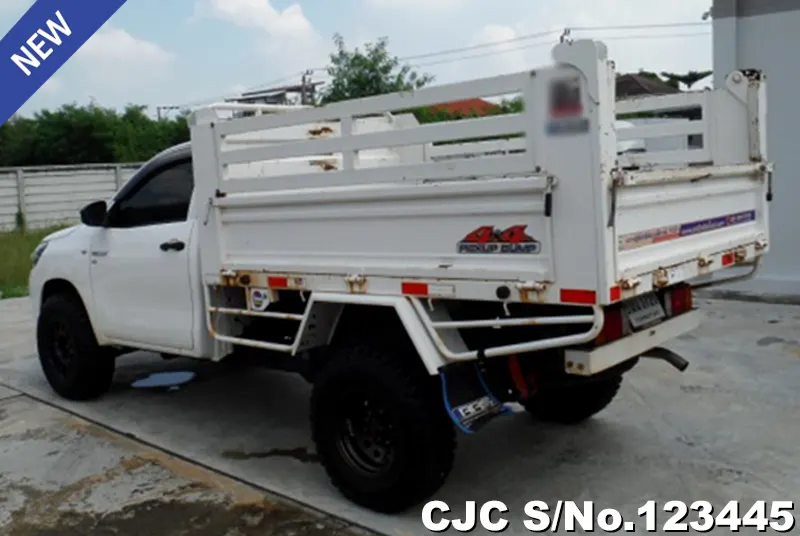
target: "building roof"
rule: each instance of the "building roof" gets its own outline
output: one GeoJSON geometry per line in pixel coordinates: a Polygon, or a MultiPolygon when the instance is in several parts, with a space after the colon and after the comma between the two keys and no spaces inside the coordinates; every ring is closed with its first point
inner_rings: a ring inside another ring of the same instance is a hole
{"type": "Polygon", "coordinates": [[[456,114],[456,113],[465,115],[475,113],[479,115],[485,115],[498,109],[498,106],[483,99],[476,98],[452,102],[431,106],[431,109],[437,111],[441,110],[456,114]]]}
{"type": "Polygon", "coordinates": [[[660,80],[639,74],[630,73],[619,75],[616,82],[616,88],[617,98],[624,98],[641,95],[656,95],[678,93],[682,91],[660,80]]]}
{"type": "MultiPolygon", "coordinates": [[[[228,102],[251,103],[274,102],[280,101],[286,99],[288,93],[302,93],[304,86],[301,84],[295,84],[243,92],[238,96],[225,99],[228,102]]],[[[316,91],[324,82],[318,81],[316,82],[310,82],[305,85],[305,89],[313,95],[316,91]]]]}

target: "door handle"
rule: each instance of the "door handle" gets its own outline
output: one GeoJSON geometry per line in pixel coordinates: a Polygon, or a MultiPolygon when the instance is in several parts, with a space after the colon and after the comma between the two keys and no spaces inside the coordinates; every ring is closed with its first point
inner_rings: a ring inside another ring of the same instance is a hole
{"type": "Polygon", "coordinates": [[[170,240],[161,244],[160,245],[160,249],[165,252],[170,250],[177,251],[182,251],[185,247],[185,243],[179,240],[175,239],[170,240]]]}

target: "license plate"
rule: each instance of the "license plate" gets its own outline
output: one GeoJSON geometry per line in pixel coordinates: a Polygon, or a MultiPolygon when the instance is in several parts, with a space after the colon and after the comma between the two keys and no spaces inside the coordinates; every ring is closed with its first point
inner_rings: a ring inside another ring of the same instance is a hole
{"type": "Polygon", "coordinates": [[[633,329],[639,329],[654,322],[662,320],[666,315],[664,309],[655,294],[650,293],[632,299],[624,303],[623,307],[633,329]]]}

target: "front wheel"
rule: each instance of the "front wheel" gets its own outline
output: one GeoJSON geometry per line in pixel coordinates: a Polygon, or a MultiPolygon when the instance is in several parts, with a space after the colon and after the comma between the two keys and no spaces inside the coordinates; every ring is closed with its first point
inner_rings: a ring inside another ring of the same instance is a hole
{"type": "Polygon", "coordinates": [[[542,421],[563,424],[577,424],[590,418],[604,409],[611,403],[616,396],[621,386],[622,374],[605,379],[582,382],[567,387],[544,391],[534,394],[522,403],[526,410],[535,418],[542,421]]]}
{"type": "Polygon", "coordinates": [[[42,305],[37,324],[37,344],[40,362],[44,373],[50,385],[58,395],[70,400],[87,400],[99,397],[106,393],[112,384],[115,367],[114,357],[98,345],[89,319],[81,300],[76,296],[65,294],[49,296],[42,305]]]}
{"type": "Polygon", "coordinates": [[[311,404],[312,432],[318,455],[334,486],[348,499],[359,505],[381,513],[394,513],[403,511],[429,498],[446,480],[454,461],[455,435],[453,426],[446,414],[431,377],[402,365],[417,356],[392,354],[397,352],[379,351],[374,345],[348,346],[331,352],[315,381],[311,404]]]}

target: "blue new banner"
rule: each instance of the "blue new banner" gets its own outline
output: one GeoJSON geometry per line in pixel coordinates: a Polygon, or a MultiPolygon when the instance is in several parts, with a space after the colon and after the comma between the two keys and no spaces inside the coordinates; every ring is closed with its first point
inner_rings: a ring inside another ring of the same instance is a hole
{"type": "Polygon", "coordinates": [[[28,99],[70,59],[81,46],[124,4],[126,0],[37,0],[10,31],[0,42],[0,125],[4,123],[26,103],[28,99]]]}

